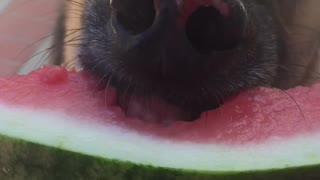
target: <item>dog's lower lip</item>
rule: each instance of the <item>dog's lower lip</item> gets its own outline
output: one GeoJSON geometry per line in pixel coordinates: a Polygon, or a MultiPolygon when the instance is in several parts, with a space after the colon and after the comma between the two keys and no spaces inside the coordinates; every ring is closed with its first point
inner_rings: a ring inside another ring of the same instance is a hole
{"type": "Polygon", "coordinates": [[[153,123],[158,124],[162,126],[166,126],[170,125],[175,122],[180,121],[193,121],[200,117],[196,117],[192,116],[192,114],[182,110],[177,106],[175,106],[165,101],[160,98],[154,97],[136,97],[132,96],[122,99],[118,99],[118,104],[123,110],[128,117],[135,119],[140,120],[146,123],[153,123]]]}

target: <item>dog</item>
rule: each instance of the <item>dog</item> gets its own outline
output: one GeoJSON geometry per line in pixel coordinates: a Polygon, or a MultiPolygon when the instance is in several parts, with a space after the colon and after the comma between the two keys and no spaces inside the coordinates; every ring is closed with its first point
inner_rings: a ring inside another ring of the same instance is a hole
{"type": "Polygon", "coordinates": [[[132,97],[141,97],[147,99],[151,97],[156,97],[162,100],[196,116],[205,111],[219,107],[227,97],[242,90],[259,86],[265,86],[286,89],[301,85],[310,85],[319,79],[319,65],[320,1],[316,0],[142,0],[138,1],[126,0],[66,0],[61,3],[60,14],[57,20],[52,51],[54,55],[51,59],[51,64],[64,66],[69,69],[83,70],[90,73],[106,86],[111,85],[119,91],[119,99],[126,99],[132,97]]]}

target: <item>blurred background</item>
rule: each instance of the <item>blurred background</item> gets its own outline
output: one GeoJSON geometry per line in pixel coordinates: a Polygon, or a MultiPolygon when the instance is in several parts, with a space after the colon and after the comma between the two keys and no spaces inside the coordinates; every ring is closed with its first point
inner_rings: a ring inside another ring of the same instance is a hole
{"type": "MultiPolygon", "coordinates": [[[[52,36],[53,29],[58,11],[58,4],[59,0],[0,0],[0,77],[13,75],[18,73],[23,74],[24,69],[20,69],[25,62],[32,59],[37,58],[39,63],[43,62],[43,60],[48,53],[47,49],[50,47],[50,43],[52,36]]],[[[36,66],[35,64],[31,64],[31,66],[36,66]]]]}

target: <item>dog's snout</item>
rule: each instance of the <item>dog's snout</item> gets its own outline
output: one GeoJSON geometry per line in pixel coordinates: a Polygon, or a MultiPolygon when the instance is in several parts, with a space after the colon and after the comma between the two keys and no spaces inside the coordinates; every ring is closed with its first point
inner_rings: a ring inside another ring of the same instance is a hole
{"type": "Polygon", "coordinates": [[[157,0],[151,1],[143,0],[147,3],[142,3],[139,7],[129,2],[126,10],[122,4],[122,9],[118,9],[115,3],[115,18],[111,24],[113,31],[119,31],[114,34],[116,38],[121,39],[119,42],[131,42],[131,44],[125,43],[126,49],[141,47],[151,47],[158,48],[162,46],[162,48],[169,47],[179,49],[183,52],[188,53],[209,54],[216,51],[222,51],[234,49],[240,43],[243,30],[243,20],[244,16],[233,5],[222,0],[157,0]],[[149,19],[144,17],[149,15],[149,19]]]}
{"type": "Polygon", "coordinates": [[[252,0],[141,0],[137,1],[129,0],[113,0],[110,5],[108,1],[102,0],[92,0],[87,7],[83,17],[84,28],[83,33],[84,41],[81,47],[80,59],[83,66],[98,78],[107,80],[106,84],[112,85],[123,95],[137,97],[157,97],[188,112],[199,113],[219,106],[225,97],[247,88],[262,85],[271,85],[276,77],[283,48],[282,28],[273,13],[271,1],[252,0]],[[104,11],[106,6],[109,11],[104,11]]]}

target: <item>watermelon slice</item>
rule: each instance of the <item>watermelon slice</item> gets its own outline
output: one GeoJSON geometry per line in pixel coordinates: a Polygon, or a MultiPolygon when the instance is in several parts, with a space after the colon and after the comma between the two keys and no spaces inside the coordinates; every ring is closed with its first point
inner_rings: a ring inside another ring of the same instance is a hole
{"type": "MultiPolygon", "coordinates": [[[[112,88],[104,89],[97,86],[97,82],[83,72],[68,72],[60,67],[45,67],[26,76],[19,76],[0,79],[0,179],[95,179],[118,180],[164,180],[241,179],[320,179],[320,84],[316,84],[311,87],[299,87],[287,91],[265,88],[259,88],[247,91],[230,98],[219,108],[205,113],[197,120],[193,122],[185,122],[171,119],[169,124],[154,120],[155,116],[146,116],[144,120],[129,116],[123,112],[116,102],[116,93],[112,88]]],[[[148,115],[148,110],[143,112],[148,115]]]]}

